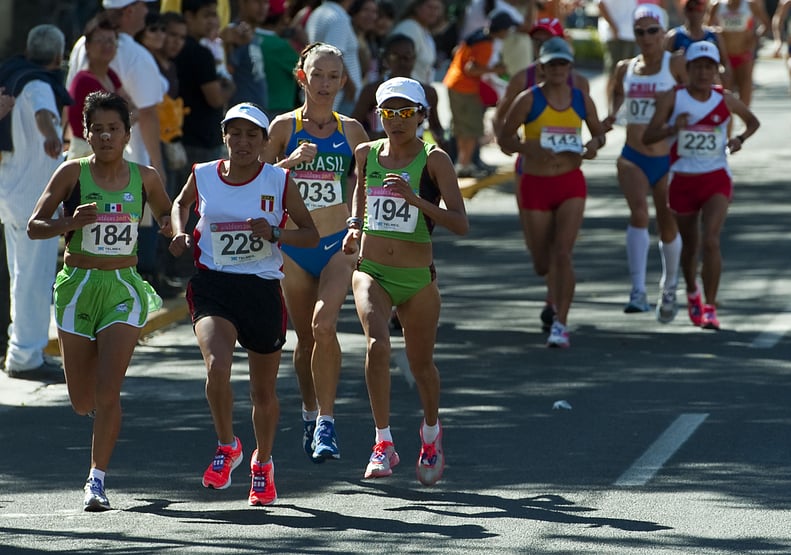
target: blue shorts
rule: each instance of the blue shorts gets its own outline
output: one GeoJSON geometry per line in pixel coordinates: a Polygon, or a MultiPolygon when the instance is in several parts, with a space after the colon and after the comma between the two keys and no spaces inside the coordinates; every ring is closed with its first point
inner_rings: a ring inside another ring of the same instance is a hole
{"type": "Polygon", "coordinates": [[[641,153],[627,145],[624,145],[621,155],[624,159],[638,166],[643,172],[652,188],[668,173],[670,165],[670,159],[669,155],[657,156],[649,156],[641,153]]]}
{"type": "Polygon", "coordinates": [[[335,253],[341,250],[343,240],[347,232],[345,229],[331,235],[321,238],[318,246],[314,248],[302,248],[281,244],[281,250],[286,254],[299,266],[316,278],[320,277],[321,273],[335,253]]]}

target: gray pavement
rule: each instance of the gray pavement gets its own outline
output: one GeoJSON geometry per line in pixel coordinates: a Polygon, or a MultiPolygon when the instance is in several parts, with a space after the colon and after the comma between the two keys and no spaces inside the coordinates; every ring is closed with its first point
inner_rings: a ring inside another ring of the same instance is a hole
{"type": "MultiPolygon", "coordinates": [[[[787,240],[791,202],[786,138],[791,120],[786,75],[781,60],[759,61],[754,109],[764,126],[732,160],[737,191],[721,244],[725,261],[721,291],[723,332],[693,329],[682,312],[671,325],[659,325],[650,314],[623,315],[629,287],[623,243],[627,211],[616,182],[614,164],[622,142],[622,131],[614,132],[596,160],[584,164],[590,195],[575,255],[578,286],[570,317],[572,347],[568,350],[546,350],[538,320],[543,288],[532,272],[517,220],[512,181],[481,190],[467,204],[472,231],[461,239],[439,229],[434,238],[443,309],[435,358],[443,379],[442,411],[448,464],[443,481],[434,488],[420,487],[412,470],[418,449],[419,402],[403,365],[403,340],[394,335],[392,426],[402,463],[388,480],[361,480],[374,435],[363,377],[364,343],[350,297],[338,323],[345,360],[336,413],[342,460],[318,466],[309,462],[300,447],[299,400],[290,359],[295,338],[290,333],[278,383],[282,414],[274,452],[279,502],[266,510],[246,507],[248,480],[244,465],[236,470],[234,484],[223,492],[203,490],[199,479],[213,452],[213,431],[203,395],[203,367],[189,324],[175,323],[148,336],[138,348],[124,388],[125,419],[106,485],[115,510],[101,515],[80,512],[81,490],[89,460],[90,421],[71,412],[64,386],[38,387],[0,375],[0,437],[7,450],[0,462],[0,552],[147,553],[450,553],[785,554],[791,552],[791,462],[791,379],[789,371],[791,312],[787,240]],[[561,400],[571,409],[552,409],[561,400]]],[[[234,376],[236,430],[249,457],[252,447],[244,353],[239,352],[234,376]]],[[[649,284],[657,283],[660,269],[655,247],[650,257],[649,284]]],[[[489,163],[511,164],[490,146],[483,153],[489,163]]]]}

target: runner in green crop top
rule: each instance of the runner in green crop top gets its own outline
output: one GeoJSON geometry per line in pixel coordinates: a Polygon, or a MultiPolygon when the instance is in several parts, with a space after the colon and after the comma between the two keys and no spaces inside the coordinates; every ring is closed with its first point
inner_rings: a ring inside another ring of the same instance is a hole
{"type": "Polygon", "coordinates": [[[87,511],[103,511],[111,508],[104,489],[105,476],[121,425],[121,385],[147,314],[162,301],[136,271],[136,248],[137,226],[144,202],[148,202],[164,235],[170,236],[170,201],[158,173],[153,168],[128,162],[122,157],[130,135],[129,107],[123,97],[103,91],[88,94],[83,109],[87,141],[95,154],[85,158],[66,161],[57,168],[40,198],[28,223],[28,234],[31,239],[45,239],[66,234],[68,243],[63,268],[55,278],[54,299],[59,341],[71,404],[77,414],[94,414],[90,470],[84,489],[83,509],[87,511]],[[64,216],[58,218],[56,213],[61,202],[66,208],[64,216]]]}
{"type": "Polygon", "coordinates": [[[434,276],[432,245],[430,241],[430,230],[436,223],[459,235],[467,234],[468,222],[452,161],[442,149],[429,147],[415,135],[417,127],[425,118],[429,106],[422,86],[411,78],[393,78],[380,85],[376,93],[377,106],[387,138],[359,145],[355,152],[356,164],[360,170],[352,198],[352,211],[343,247],[347,254],[359,253],[358,269],[353,275],[352,284],[357,311],[367,339],[366,379],[375,427],[376,440],[364,476],[370,478],[389,476],[399,460],[390,430],[390,342],[388,321],[392,306],[396,306],[402,326],[409,366],[418,388],[424,418],[420,431],[422,447],[417,462],[417,478],[423,485],[432,485],[441,478],[444,462],[439,415],[439,373],[432,359],[440,308],[440,295],[434,276]],[[445,207],[438,205],[441,197],[445,207]]]}

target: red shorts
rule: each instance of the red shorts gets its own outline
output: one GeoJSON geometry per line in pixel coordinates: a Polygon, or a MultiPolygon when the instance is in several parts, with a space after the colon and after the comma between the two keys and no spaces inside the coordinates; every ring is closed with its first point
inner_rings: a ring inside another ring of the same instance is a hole
{"type": "Polygon", "coordinates": [[[753,53],[748,51],[740,54],[728,54],[729,61],[732,68],[735,69],[753,60],[753,53]]]}
{"type": "Polygon", "coordinates": [[[733,189],[731,178],[723,168],[714,172],[699,174],[674,174],[669,186],[668,197],[668,204],[672,211],[679,214],[692,214],[698,212],[708,200],[716,194],[721,194],[731,201],[733,189]]]}
{"type": "Polygon", "coordinates": [[[520,179],[518,199],[519,209],[524,210],[550,211],[555,210],[565,201],[572,198],[586,198],[587,187],[582,171],[578,168],[567,173],[556,176],[538,176],[523,174],[520,179]]]}

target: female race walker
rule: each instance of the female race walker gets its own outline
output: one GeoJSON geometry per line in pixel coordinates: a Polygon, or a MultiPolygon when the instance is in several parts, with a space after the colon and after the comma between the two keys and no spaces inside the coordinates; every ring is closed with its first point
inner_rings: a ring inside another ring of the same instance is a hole
{"type": "Polygon", "coordinates": [[[131,127],[128,103],[118,95],[103,91],[89,94],[84,101],[83,116],[86,139],[94,155],[65,162],[56,170],[36,206],[28,224],[30,239],[45,239],[65,234],[66,244],[63,269],[58,273],[54,288],[54,300],[59,342],[71,405],[78,414],[94,416],[90,472],[85,486],[84,510],[103,511],[112,508],[104,491],[105,476],[121,425],[121,386],[142,328],[150,311],[161,307],[161,300],[136,271],[138,226],[145,202],[149,203],[164,235],[170,236],[170,201],[159,176],[153,168],[128,162],[123,157],[131,127]],[[65,217],[53,218],[62,202],[65,217]]]}
{"type": "MultiPolygon", "coordinates": [[[[291,322],[298,336],[293,360],[303,400],[303,442],[306,453],[316,463],[340,458],[334,423],[334,406],[341,367],[341,350],[337,335],[338,315],[348,292],[354,267],[355,257],[342,253],[342,242],[346,232],[346,220],[349,216],[349,191],[353,185],[350,176],[353,170],[353,150],[368,138],[360,122],[332,111],[333,102],[346,81],[341,51],[333,46],[315,42],[304,49],[295,68],[295,78],[305,92],[305,102],[300,108],[277,117],[270,127],[270,140],[265,149],[264,159],[290,170],[321,237],[319,246],[312,248],[284,245],[284,273],[283,288],[291,322]]],[[[287,222],[286,229],[296,228],[294,222],[287,222]]]]}
{"type": "Polygon", "coordinates": [[[233,431],[233,394],[230,382],[234,348],[237,341],[247,351],[256,449],[250,459],[252,482],[248,500],[251,505],[271,505],[277,498],[271,454],[279,416],[276,382],[282,347],[285,340],[286,314],[280,287],[282,260],[280,242],[302,247],[316,246],[318,234],[296,186],[286,170],[259,162],[258,158],[267,140],[268,119],[256,105],[243,103],[229,109],[222,122],[222,131],[229,159],[196,164],[186,184],[174,202],[172,213],[174,235],[170,247],[171,253],[178,257],[195,242],[195,262],[197,270],[188,284],[187,297],[195,332],[207,370],[206,394],[218,440],[215,456],[203,475],[203,487],[225,490],[231,483],[231,473],[242,461],[242,443],[233,431]],[[189,211],[194,203],[199,217],[193,236],[185,233],[189,211]],[[295,228],[283,229],[287,216],[294,222],[295,228]]]}
{"type": "Polygon", "coordinates": [[[507,114],[498,138],[501,148],[507,151],[520,153],[522,158],[519,199],[524,218],[528,247],[532,255],[534,269],[539,276],[551,275],[555,283],[550,286],[557,311],[547,342],[547,347],[569,347],[570,343],[567,328],[567,319],[575,287],[572,251],[583,217],[586,194],[586,181],[580,169],[583,158],[591,160],[605,143],[605,137],[592,100],[587,94],[568,84],[573,58],[571,48],[563,38],[553,37],[541,46],[538,61],[545,76],[544,81],[517,96],[507,114]],[[584,145],[580,134],[584,120],[593,138],[584,145]],[[522,125],[524,140],[517,138],[517,129],[522,125]]]}
{"type": "Polygon", "coordinates": [[[728,150],[731,154],[740,150],[744,142],[759,128],[759,121],[746,105],[731,93],[714,84],[720,62],[718,49],[707,41],[691,44],[685,53],[690,84],[664,93],[658,97],[654,115],[643,135],[643,142],[649,145],[671,138],[671,172],[668,199],[682,237],[681,265],[686,283],[689,317],[694,325],[710,329],[720,329],[716,311],[716,300],[721,272],[720,234],[732,195],[732,182],[727,160],[728,150]],[[727,132],[732,113],[738,115],[747,128],[741,135],[728,139],[727,132]],[[696,281],[699,251],[702,242],[702,266],[701,273],[706,302],[704,306],[696,281]],[[702,240],[699,228],[702,217],[702,240]]]}
{"type": "Polygon", "coordinates": [[[629,224],[626,233],[626,253],[632,285],[629,301],[624,310],[627,314],[650,311],[646,290],[646,268],[650,241],[648,229],[649,212],[646,196],[651,193],[655,207],[662,267],[659,298],[656,309],[656,318],[663,323],[670,323],[677,313],[676,292],[681,241],[674,218],[667,205],[667,173],[670,165],[669,144],[662,142],[648,146],[642,143],[642,134],[654,112],[656,94],[668,90],[686,81],[685,59],[682,53],[671,54],[663,49],[666,13],[658,6],[647,4],[638,7],[634,14],[634,33],[641,53],[636,57],[619,62],[614,75],[614,87],[610,114],[602,123],[607,131],[611,130],[619,110],[624,107],[626,122],[626,142],[617,163],[618,180],[630,210],[629,224]]]}
{"type": "Polygon", "coordinates": [[[468,231],[468,221],[452,162],[444,151],[419,139],[415,131],[425,118],[428,105],[423,86],[415,80],[399,77],[384,82],[375,93],[387,138],[358,145],[355,156],[359,173],[352,201],[352,212],[343,246],[345,253],[360,254],[352,282],[356,308],[367,339],[365,375],[375,427],[375,445],[365,472],[366,479],[389,476],[399,461],[390,428],[390,338],[388,321],[392,307],[396,305],[403,332],[407,358],[419,392],[424,418],[420,431],[422,446],[417,462],[417,478],[423,485],[433,485],[441,478],[444,467],[442,432],[438,418],[440,386],[439,373],[432,359],[440,308],[440,294],[436,283],[430,234],[436,223],[461,236],[468,231]],[[438,206],[441,198],[446,208],[438,206]]]}

